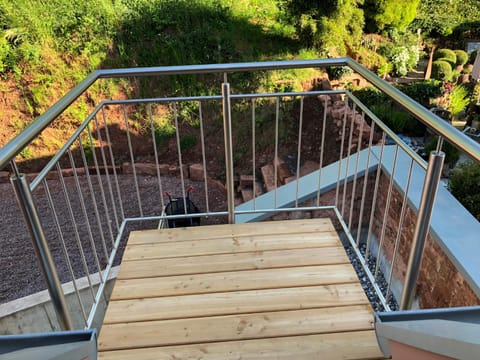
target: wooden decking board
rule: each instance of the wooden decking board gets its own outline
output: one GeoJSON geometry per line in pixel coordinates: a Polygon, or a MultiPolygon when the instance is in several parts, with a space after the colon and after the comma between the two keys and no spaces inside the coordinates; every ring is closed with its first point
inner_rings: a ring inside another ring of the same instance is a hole
{"type": "Polygon", "coordinates": [[[342,246],[331,247],[264,251],[258,251],[241,253],[208,255],[198,256],[182,257],[163,259],[150,259],[142,261],[123,261],[118,274],[117,279],[132,279],[167,276],[197,274],[231,271],[239,271],[259,269],[268,269],[288,267],[341,264],[351,264],[342,246]]]}
{"type": "Polygon", "coordinates": [[[280,224],[272,225],[265,222],[259,223],[230,225],[230,224],[219,225],[204,227],[188,228],[167,229],[159,230],[148,230],[140,232],[136,232],[129,240],[129,245],[152,244],[150,243],[189,241],[193,239],[199,240],[222,239],[234,237],[259,236],[274,234],[322,233],[335,231],[331,222],[327,219],[317,219],[317,222],[307,223],[303,220],[291,220],[289,224],[280,224]]]}
{"type": "Polygon", "coordinates": [[[351,331],[370,330],[374,328],[369,304],[361,306],[353,306],[291,311],[268,312],[257,314],[248,314],[160,321],[154,321],[142,323],[126,323],[107,325],[103,326],[100,347],[105,350],[111,350],[126,349],[134,347],[152,347],[185,344],[253,339],[292,336],[351,331]]]}
{"type": "Polygon", "coordinates": [[[350,264],[338,264],[336,265],[310,266],[301,267],[244,271],[238,272],[224,272],[208,274],[186,275],[127,280],[117,280],[117,284],[110,299],[119,300],[138,298],[147,298],[193,294],[201,294],[232,291],[267,289],[320,285],[351,283],[358,282],[357,276],[350,264]]]}
{"type": "Polygon", "coordinates": [[[378,359],[384,358],[378,347],[374,330],[367,331],[343,332],[302,336],[282,337],[263,339],[197,344],[191,345],[145,348],[130,350],[100,352],[99,359],[104,360],[170,360],[174,359],[205,360],[289,360],[311,360],[378,359]]]}
{"type": "Polygon", "coordinates": [[[329,219],[312,219],[293,221],[265,222],[252,224],[226,225],[141,232],[131,234],[99,338],[99,359],[201,359],[205,360],[246,359],[364,359],[381,358],[374,331],[372,309],[329,219]]]}
{"type": "Polygon", "coordinates": [[[166,258],[189,256],[196,256],[212,254],[222,254],[270,250],[282,250],[304,248],[329,247],[338,245],[338,235],[333,232],[326,232],[320,237],[316,234],[301,234],[297,237],[290,235],[277,234],[273,235],[266,235],[258,237],[252,236],[212,240],[197,240],[183,241],[176,243],[170,242],[159,244],[136,245],[127,247],[123,256],[124,261],[166,258]]]}
{"type": "Polygon", "coordinates": [[[109,305],[104,323],[114,323],[169,319],[204,316],[209,316],[248,313],[256,312],[328,307],[343,305],[351,305],[368,304],[368,301],[360,284],[340,284],[336,285],[316,286],[256,290],[202,294],[137,299],[112,301],[109,305]]]}

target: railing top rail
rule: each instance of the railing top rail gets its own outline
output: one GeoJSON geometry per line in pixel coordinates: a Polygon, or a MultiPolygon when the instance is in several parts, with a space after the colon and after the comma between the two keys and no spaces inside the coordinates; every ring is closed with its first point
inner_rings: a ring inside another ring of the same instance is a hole
{"type": "Polygon", "coordinates": [[[480,145],[459,131],[455,131],[443,120],[426,109],[355,61],[349,58],[336,58],[331,59],[281,61],[254,62],[240,63],[218,64],[132,68],[99,70],[93,72],[64,96],[48,110],[29,125],[26,129],[0,149],[0,170],[26,146],[42,131],[61,114],[97,80],[104,78],[116,78],[136,76],[156,76],[211,73],[225,73],[243,71],[279,70],[286,69],[334,66],[349,66],[372,84],[392,98],[437,133],[457,146],[461,150],[480,163],[480,145]]]}

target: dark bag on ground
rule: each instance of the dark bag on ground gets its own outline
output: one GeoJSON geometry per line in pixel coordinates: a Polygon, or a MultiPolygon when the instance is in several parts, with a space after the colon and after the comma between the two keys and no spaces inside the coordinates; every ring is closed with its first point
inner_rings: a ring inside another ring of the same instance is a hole
{"type": "MultiPolygon", "coordinates": [[[[167,193],[165,194],[169,197],[169,201],[165,208],[166,215],[177,215],[192,214],[199,213],[199,210],[195,204],[189,198],[191,190],[190,188],[187,192],[187,197],[173,198],[167,193]],[[187,208],[185,212],[185,210],[185,204],[187,208]]],[[[198,226],[200,225],[200,217],[185,217],[187,218],[172,219],[168,219],[168,227],[171,228],[198,226]]]]}

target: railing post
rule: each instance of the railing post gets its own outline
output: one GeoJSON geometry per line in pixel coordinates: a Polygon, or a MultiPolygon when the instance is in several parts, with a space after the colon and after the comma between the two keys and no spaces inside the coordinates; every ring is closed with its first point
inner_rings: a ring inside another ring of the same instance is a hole
{"type": "Polygon", "coordinates": [[[429,156],[429,161],[426,173],[418,214],[417,221],[413,237],[409,260],[406,273],[405,282],[401,298],[400,309],[405,310],[411,309],[413,303],[417,281],[420,269],[425,244],[429,229],[432,211],[440,181],[445,155],[442,151],[432,151],[429,156]]]}
{"type": "Polygon", "coordinates": [[[235,223],[235,218],[234,209],[235,205],[234,200],[234,187],[233,164],[233,152],[232,137],[231,114],[230,89],[230,85],[227,81],[222,84],[223,108],[225,152],[226,180],[228,211],[228,221],[231,225],[235,223]]]}
{"type": "Polygon", "coordinates": [[[47,285],[57,317],[59,323],[62,330],[72,330],[73,328],[70,315],[55,265],[53,261],[33,199],[25,174],[18,174],[11,177],[11,182],[15,190],[18,202],[23,213],[27,225],[31,235],[34,248],[42,271],[46,281],[47,285]]]}

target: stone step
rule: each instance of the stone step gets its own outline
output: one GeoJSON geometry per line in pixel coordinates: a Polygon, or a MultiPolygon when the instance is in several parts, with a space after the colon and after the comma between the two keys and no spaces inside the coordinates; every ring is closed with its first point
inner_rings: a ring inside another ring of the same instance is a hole
{"type": "Polygon", "coordinates": [[[272,164],[268,164],[262,167],[261,166],[261,170],[263,181],[265,185],[267,192],[273,191],[276,188],[274,171],[274,167],[272,164]]]}

